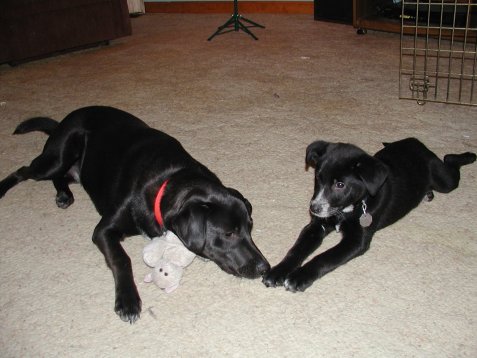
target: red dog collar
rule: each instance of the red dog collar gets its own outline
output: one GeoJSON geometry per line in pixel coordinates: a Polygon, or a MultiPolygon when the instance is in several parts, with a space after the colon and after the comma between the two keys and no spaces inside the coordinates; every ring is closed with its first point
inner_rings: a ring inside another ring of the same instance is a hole
{"type": "Polygon", "coordinates": [[[164,181],[159,190],[156,196],[154,206],[154,214],[157,221],[161,227],[164,227],[164,224],[161,212],[160,206],[161,200],[164,194],[165,190],[166,187],[169,180],[165,180],[167,181],[164,181]]]}

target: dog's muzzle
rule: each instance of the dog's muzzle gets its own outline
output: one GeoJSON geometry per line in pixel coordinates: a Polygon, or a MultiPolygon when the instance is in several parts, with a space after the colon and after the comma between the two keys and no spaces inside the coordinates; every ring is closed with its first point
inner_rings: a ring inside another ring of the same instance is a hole
{"type": "Polygon", "coordinates": [[[228,265],[219,265],[224,271],[235,276],[249,279],[253,279],[261,277],[267,273],[271,268],[269,263],[265,260],[254,260],[238,268],[234,268],[228,265]]]}
{"type": "Polygon", "coordinates": [[[268,262],[264,261],[261,261],[257,262],[252,262],[249,264],[240,268],[239,270],[239,274],[241,277],[248,278],[257,278],[262,276],[270,270],[270,265],[268,262]]]}
{"type": "Polygon", "coordinates": [[[330,216],[330,215],[327,208],[321,205],[311,203],[309,210],[311,214],[312,215],[321,218],[326,218],[330,216]]]}

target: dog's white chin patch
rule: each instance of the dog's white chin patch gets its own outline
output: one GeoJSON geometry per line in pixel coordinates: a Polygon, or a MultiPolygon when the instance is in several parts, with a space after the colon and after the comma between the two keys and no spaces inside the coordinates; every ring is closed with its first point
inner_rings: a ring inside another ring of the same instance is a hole
{"type": "Polygon", "coordinates": [[[331,207],[327,204],[323,204],[321,207],[319,212],[315,212],[311,210],[310,209],[310,213],[314,216],[321,218],[328,218],[338,214],[338,216],[340,212],[343,213],[349,213],[353,211],[354,209],[354,205],[352,204],[342,209],[331,207]]]}
{"type": "Polygon", "coordinates": [[[310,210],[310,213],[314,216],[321,218],[327,218],[331,216],[331,215],[328,214],[328,213],[321,211],[318,213],[316,213],[310,210]]]}
{"type": "Polygon", "coordinates": [[[315,207],[320,208],[318,212],[311,210],[311,214],[317,217],[322,218],[327,218],[331,216],[332,216],[332,211],[328,202],[325,198],[324,195],[324,190],[322,189],[313,199],[311,203],[311,207],[315,207]]]}
{"type": "Polygon", "coordinates": [[[347,213],[352,212],[354,209],[354,205],[352,204],[348,206],[343,209],[342,212],[347,213]]]}

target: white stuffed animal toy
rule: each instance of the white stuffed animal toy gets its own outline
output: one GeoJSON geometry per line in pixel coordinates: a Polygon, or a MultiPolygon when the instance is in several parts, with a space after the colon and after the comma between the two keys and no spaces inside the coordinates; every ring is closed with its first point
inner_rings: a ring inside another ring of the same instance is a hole
{"type": "Polygon", "coordinates": [[[163,236],[155,238],[143,249],[143,259],[147,266],[154,268],[152,272],[146,275],[144,281],[148,283],[153,282],[167,293],[171,293],[178,288],[183,272],[183,268],[191,264],[196,255],[187,249],[176,235],[172,231],[167,231],[163,236]]]}

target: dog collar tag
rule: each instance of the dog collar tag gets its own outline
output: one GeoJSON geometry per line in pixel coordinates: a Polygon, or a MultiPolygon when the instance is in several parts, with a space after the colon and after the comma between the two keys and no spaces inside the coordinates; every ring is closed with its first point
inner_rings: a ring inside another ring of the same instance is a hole
{"type": "Polygon", "coordinates": [[[362,204],[362,210],[363,212],[359,219],[359,222],[362,227],[369,227],[372,223],[372,215],[368,213],[367,212],[367,206],[365,201],[363,199],[362,204]]]}
{"type": "Polygon", "coordinates": [[[371,225],[372,221],[372,216],[368,213],[364,213],[360,216],[359,221],[360,225],[363,227],[368,227],[371,225]]]}

